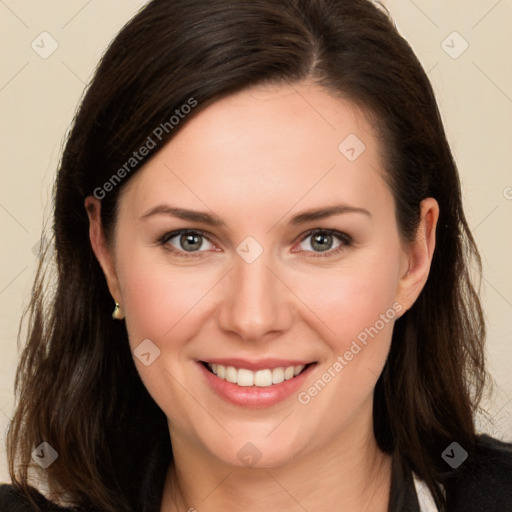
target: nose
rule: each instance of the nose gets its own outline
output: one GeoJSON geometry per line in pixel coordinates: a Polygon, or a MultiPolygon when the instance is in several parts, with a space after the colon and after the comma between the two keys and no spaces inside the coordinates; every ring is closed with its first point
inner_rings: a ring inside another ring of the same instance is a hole
{"type": "Polygon", "coordinates": [[[221,329],[246,341],[255,342],[277,337],[287,331],[291,326],[294,314],[292,300],[293,294],[285,280],[270,262],[268,253],[264,251],[255,261],[249,263],[236,255],[233,269],[226,277],[225,287],[223,291],[224,295],[218,315],[218,319],[221,329]]]}

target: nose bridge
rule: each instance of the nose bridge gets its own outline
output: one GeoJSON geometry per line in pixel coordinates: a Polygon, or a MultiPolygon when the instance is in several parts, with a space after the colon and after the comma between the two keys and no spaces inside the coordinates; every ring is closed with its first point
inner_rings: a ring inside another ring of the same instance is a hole
{"type": "Polygon", "coordinates": [[[271,270],[272,266],[270,251],[263,251],[255,260],[251,261],[243,256],[235,256],[234,266],[229,283],[229,290],[221,306],[222,310],[220,315],[221,327],[226,330],[236,332],[242,339],[255,341],[265,336],[266,333],[285,329],[290,314],[286,312],[285,285],[276,277],[275,272],[271,270]]]}

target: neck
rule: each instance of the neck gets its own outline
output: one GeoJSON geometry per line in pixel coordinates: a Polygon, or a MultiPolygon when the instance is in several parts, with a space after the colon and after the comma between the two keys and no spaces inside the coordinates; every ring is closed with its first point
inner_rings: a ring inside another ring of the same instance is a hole
{"type": "Polygon", "coordinates": [[[230,466],[201,452],[187,439],[172,439],[174,459],[168,471],[162,502],[161,512],[189,511],[211,512],[222,510],[237,512],[254,512],[264,510],[321,510],[343,512],[387,512],[391,477],[391,458],[379,449],[373,435],[373,428],[362,429],[358,431],[345,434],[319,451],[280,467],[266,468],[243,468],[230,466]]]}

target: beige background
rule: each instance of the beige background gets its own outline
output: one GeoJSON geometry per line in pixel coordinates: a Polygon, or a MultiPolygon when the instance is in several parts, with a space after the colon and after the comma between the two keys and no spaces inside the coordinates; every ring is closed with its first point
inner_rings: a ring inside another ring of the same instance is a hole
{"type": "MultiPolygon", "coordinates": [[[[0,72],[1,150],[0,227],[1,231],[0,306],[0,481],[7,481],[4,440],[5,432],[14,405],[13,384],[18,351],[16,341],[19,318],[28,301],[35,272],[37,247],[44,221],[51,213],[51,188],[65,134],[85,85],[109,41],[144,2],[132,0],[0,0],[1,67],[0,72]],[[54,53],[45,56],[56,45],[54,53]]],[[[483,257],[484,273],[482,296],[488,322],[488,363],[496,382],[494,394],[488,404],[493,423],[479,419],[481,428],[497,437],[512,440],[512,267],[511,249],[512,191],[512,77],[509,54],[512,43],[512,0],[388,0],[383,3],[388,7],[400,31],[410,43],[427,71],[435,89],[449,139],[460,170],[467,216],[483,257]]]]}

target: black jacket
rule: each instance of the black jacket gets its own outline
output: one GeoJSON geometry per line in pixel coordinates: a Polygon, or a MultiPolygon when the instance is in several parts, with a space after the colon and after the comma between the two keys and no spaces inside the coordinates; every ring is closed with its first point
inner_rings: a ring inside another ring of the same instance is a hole
{"type": "MultiPolygon", "coordinates": [[[[502,442],[485,435],[478,436],[475,452],[456,469],[453,474],[444,484],[447,498],[448,512],[512,512],[512,444],[502,442]]],[[[393,460],[393,468],[389,512],[420,512],[420,509],[411,471],[402,468],[397,462],[393,460]]],[[[10,485],[0,485],[0,512],[35,512],[26,499],[10,485]]],[[[48,501],[34,489],[33,497],[43,512],[72,512],[71,509],[60,508],[48,501]]],[[[159,512],[159,503],[155,503],[152,511],[159,512]]]]}

